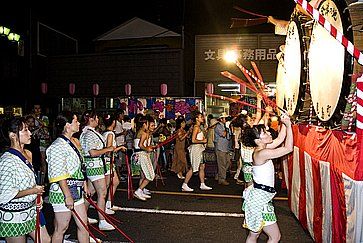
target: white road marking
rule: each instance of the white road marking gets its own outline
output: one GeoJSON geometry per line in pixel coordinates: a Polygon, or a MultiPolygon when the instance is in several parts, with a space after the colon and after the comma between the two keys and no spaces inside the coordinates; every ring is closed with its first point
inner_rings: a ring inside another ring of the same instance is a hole
{"type": "Polygon", "coordinates": [[[214,212],[203,212],[191,211],[171,210],[165,210],[151,209],[135,208],[131,208],[121,207],[123,208],[119,211],[133,212],[150,213],[164,214],[181,215],[199,216],[203,216],[222,217],[232,217],[243,218],[245,214],[238,213],[234,213],[214,212]]]}
{"type": "MultiPolygon", "coordinates": [[[[204,193],[186,192],[180,192],[162,191],[151,191],[152,194],[169,195],[188,196],[210,197],[219,198],[225,198],[238,199],[242,200],[242,195],[234,195],[218,194],[204,193]]],[[[280,201],[286,201],[289,199],[286,197],[274,197],[273,200],[280,201]]],[[[120,189],[120,188],[116,190],[118,191],[127,192],[127,189],[120,189]]]]}

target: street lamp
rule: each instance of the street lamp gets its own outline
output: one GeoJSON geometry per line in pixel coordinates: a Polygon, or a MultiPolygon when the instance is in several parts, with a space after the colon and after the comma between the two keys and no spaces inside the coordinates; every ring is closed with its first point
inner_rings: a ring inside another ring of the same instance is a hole
{"type": "Polygon", "coordinates": [[[20,38],[20,35],[15,33],[9,33],[8,36],[8,38],[10,41],[19,42],[20,38]]]}
{"type": "Polygon", "coordinates": [[[236,50],[227,50],[224,55],[224,60],[226,60],[228,62],[233,62],[233,63],[237,61],[238,57],[238,54],[236,50]]]}
{"type": "Polygon", "coordinates": [[[10,29],[4,26],[0,26],[0,35],[4,36],[8,36],[10,32],[10,29]]]}

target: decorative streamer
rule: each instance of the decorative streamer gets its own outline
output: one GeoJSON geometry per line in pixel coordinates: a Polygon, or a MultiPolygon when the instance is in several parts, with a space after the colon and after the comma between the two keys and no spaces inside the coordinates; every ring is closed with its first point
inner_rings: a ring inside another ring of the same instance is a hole
{"type": "Polygon", "coordinates": [[[311,14],[316,21],[329,32],[332,37],[333,37],[342,44],[349,53],[357,60],[359,64],[363,65],[363,55],[360,51],[360,50],[355,47],[345,36],[332,25],[331,25],[329,21],[326,20],[324,16],[320,14],[320,12],[316,9],[312,7],[312,5],[305,0],[293,0],[299,5],[310,14],[311,14]]]}

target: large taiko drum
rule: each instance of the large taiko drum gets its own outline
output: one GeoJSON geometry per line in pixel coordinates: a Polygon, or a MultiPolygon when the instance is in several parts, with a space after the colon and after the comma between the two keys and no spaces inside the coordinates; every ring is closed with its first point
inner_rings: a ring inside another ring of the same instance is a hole
{"type": "MultiPolygon", "coordinates": [[[[337,40],[333,38],[327,30],[322,27],[319,23],[315,22],[313,27],[308,57],[309,61],[309,76],[311,97],[316,115],[321,121],[339,123],[347,101],[344,97],[348,96],[351,82],[351,78],[348,76],[352,74],[353,62],[352,57],[346,52],[344,47],[337,40]]],[[[327,20],[349,39],[352,40],[352,31],[348,28],[351,24],[348,11],[343,11],[347,6],[345,1],[326,0],[321,2],[318,10],[327,20]]]]}
{"type": "Polygon", "coordinates": [[[284,86],[283,90],[284,96],[285,107],[289,115],[295,117],[299,115],[299,107],[303,107],[303,99],[305,96],[305,87],[307,73],[306,70],[306,60],[307,46],[304,42],[305,31],[303,26],[309,19],[305,16],[297,13],[292,15],[291,19],[288,25],[287,34],[285,43],[284,62],[285,73],[284,78],[284,86]]]}

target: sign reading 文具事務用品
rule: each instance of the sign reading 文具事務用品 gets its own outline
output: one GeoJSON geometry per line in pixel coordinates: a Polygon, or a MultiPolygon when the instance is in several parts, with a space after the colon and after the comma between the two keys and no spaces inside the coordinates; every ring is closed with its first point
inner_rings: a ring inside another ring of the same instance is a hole
{"type": "Polygon", "coordinates": [[[243,75],[233,63],[227,63],[223,58],[226,51],[232,49],[236,51],[238,56],[238,60],[248,69],[252,68],[250,62],[254,61],[257,65],[265,81],[274,82],[276,77],[277,62],[276,55],[279,51],[279,46],[285,43],[285,36],[278,36],[274,34],[228,34],[224,35],[200,35],[196,36],[195,43],[196,47],[195,52],[195,82],[205,82],[228,81],[229,80],[221,76],[219,72],[227,70],[242,78],[243,75]]]}

